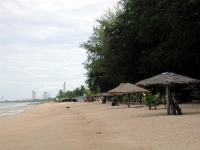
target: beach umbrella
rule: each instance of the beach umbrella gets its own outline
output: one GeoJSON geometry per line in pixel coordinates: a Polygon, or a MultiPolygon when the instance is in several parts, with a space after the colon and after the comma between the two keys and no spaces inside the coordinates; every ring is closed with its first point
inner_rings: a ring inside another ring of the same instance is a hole
{"type": "Polygon", "coordinates": [[[96,94],[92,96],[93,98],[100,97],[100,95],[98,94],[96,94]]]}
{"type": "Polygon", "coordinates": [[[143,80],[136,83],[136,85],[141,86],[162,86],[166,87],[166,92],[167,108],[167,112],[168,116],[170,114],[170,110],[169,95],[169,88],[176,85],[187,85],[187,86],[191,85],[200,84],[200,80],[195,79],[185,76],[180,75],[173,73],[166,72],[155,76],[148,79],[143,80]]]}
{"type": "Polygon", "coordinates": [[[103,97],[102,105],[103,104],[107,103],[106,102],[106,97],[110,97],[114,95],[113,94],[105,93],[100,93],[93,96],[102,98],[103,97]]]}
{"type": "Polygon", "coordinates": [[[103,98],[102,104],[105,104],[108,98],[108,97],[112,97],[113,95],[114,94],[105,93],[101,93],[101,95],[103,98]]]}
{"type": "Polygon", "coordinates": [[[106,97],[113,96],[113,94],[105,93],[98,93],[100,94],[96,94],[95,97],[106,97]]]}
{"type": "Polygon", "coordinates": [[[101,93],[99,94],[103,97],[106,97],[113,96],[113,94],[105,93],[101,93]]]}
{"type": "Polygon", "coordinates": [[[130,108],[130,94],[141,93],[145,93],[149,92],[149,91],[143,88],[142,88],[130,83],[121,83],[119,86],[107,92],[110,94],[115,94],[113,95],[118,94],[128,94],[128,108],[130,108]]]}
{"type": "Polygon", "coordinates": [[[197,86],[187,86],[181,89],[183,91],[198,91],[199,90],[197,86]]]}

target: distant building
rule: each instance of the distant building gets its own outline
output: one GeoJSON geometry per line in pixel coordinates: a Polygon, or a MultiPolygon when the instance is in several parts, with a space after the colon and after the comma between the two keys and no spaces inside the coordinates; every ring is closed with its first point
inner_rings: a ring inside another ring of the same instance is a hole
{"type": "Polygon", "coordinates": [[[36,91],[32,90],[32,99],[36,99],[36,91]]]}
{"type": "Polygon", "coordinates": [[[48,93],[46,92],[44,92],[44,98],[46,101],[48,97],[48,93]]]}
{"type": "Polygon", "coordinates": [[[67,82],[64,82],[63,87],[63,92],[67,92],[67,82]]]}

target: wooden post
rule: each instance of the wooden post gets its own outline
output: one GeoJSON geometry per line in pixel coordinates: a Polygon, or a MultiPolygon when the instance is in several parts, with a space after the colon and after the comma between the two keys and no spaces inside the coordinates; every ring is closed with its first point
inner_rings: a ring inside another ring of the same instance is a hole
{"type": "Polygon", "coordinates": [[[166,94],[167,108],[167,114],[170,115],[170,108],[169,95],[169,87],[167,85],[166,90],[166,94]]]}
{"type": "Polygon", "coordinates": [[[128,108],[130,108],[130,94],[128,94],[128,108]]]}

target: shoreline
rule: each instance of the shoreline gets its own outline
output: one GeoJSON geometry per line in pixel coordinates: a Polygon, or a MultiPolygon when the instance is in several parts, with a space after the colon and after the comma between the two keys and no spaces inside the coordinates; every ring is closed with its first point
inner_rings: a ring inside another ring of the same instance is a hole
{"type": "Polygon", "coordinates": [[[33,102],[14,102],[12,103],[2,103],[5,105],[1,105],[0,108],[0,117],[8,116],[10,115],[14,115],[20,113],[21,113],[26,110],[30,109],[35,106],[43,103],[33,102]]]}
{"type": "Polygon", "coordinates": [[[125,105],[113,106],[109,103],[103,104],[97,102],[91,103],[45,103],[42,105],[37,105],[31,109],[25,111],[14,115],[6,116],[0,118],[0,140],[1,150],[20,150],[24,149],[31,150],[36,150],[40,149],[44,150],[67,149],[73,150],[80,149],[91,150],[95,149],[108,150],[106,149],[117,150],[127,149],[136,150],[143,150],[166,149],[175,150],[179,149],[186,150],[191,150],[200,149],[200,142],[199,144],[200,136],[199,132],[200,120],[200,104],[180,104],[183,111],[183,116],[166,115],[166,110],[162,105],[158,106],[157,110],[148,110],[147,106],[139,107],[141,105],[131,105],[130,109],[125,105]],[[68,105],[70,108],[66,108],[68,105]]]}

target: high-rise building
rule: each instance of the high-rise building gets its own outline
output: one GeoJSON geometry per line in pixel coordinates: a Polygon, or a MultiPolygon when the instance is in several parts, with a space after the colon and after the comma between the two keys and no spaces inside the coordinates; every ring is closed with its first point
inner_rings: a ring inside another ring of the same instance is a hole
{"type": "Polygon", "coordinates": [[[46,101],[48,97],[48,93],[46,92],[44,92],[44,98],[46,101]]]}
{"type": "Polygon", "coordinates": [[[67,82],[64,82],[63,87],[63,92],[67,92],[67,82]]]}
{"type": "Polygon", "coordinates": [[[36,99],[36,91],[32,90],[32,99],[36,99]]]}

